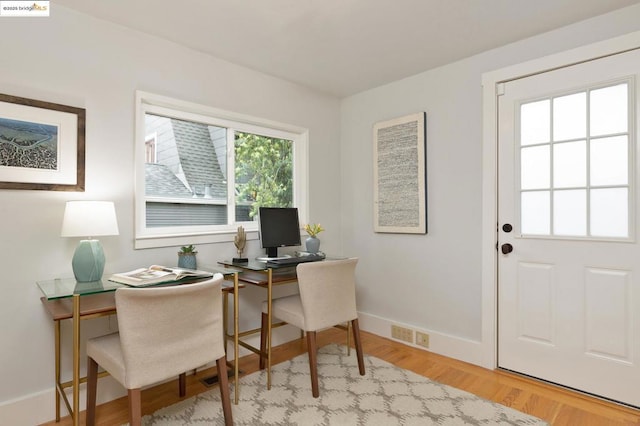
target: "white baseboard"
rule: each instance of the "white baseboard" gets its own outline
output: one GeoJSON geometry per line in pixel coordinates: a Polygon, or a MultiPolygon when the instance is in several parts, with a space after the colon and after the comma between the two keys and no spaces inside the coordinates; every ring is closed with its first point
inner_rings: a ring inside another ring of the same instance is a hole
{"type": "MultiPolygon", "coordinates": [[[[32,426],[55,420],[55,389],[51,388],[43,391],[27,395],[18,399],[7,401],[0,405],[0,425],[23,426],[32,426]]],[[[99,379],[98,398],[97,404],[101,404],[119,398],[126,395],[126,391],[115,380],[109,377],[99,379]]],[[[84,411],[86,406],[86,385],[81,383],[80,390],[80,411],[84,411]]],[[[61,404],[60,413],[61,417],[65,417],[69,414],[62,399],[61,404]]],[[[71,390],[67,388],[67,398],[72,405],[72,399],[71,390]]]]}
{"type": "Polygon", "coordinates": [[[373,315],[359,312],[359,325],[361,330],[405,344],[409,346],[424,350],[480,366],[482,366],[483,355],[481,342],[471,340],[437,332],[394,321],[373,315]],[[414,340],[415,343],[415,332],[421,332],[429,335],[429,347],[427,348],[411,343],[392,338],[391,331],[391,325],[396,325],[413,330],[414,340]]]}
{"type": "Polygon", "coordinates": [[[37,393],[31,394],[21,398],[3,402],[0,406],[0,424],[4,425],[27,426],[32,426],[53,420],[55,417],[55,395],[52,390],[46,390],[37,393]]]}

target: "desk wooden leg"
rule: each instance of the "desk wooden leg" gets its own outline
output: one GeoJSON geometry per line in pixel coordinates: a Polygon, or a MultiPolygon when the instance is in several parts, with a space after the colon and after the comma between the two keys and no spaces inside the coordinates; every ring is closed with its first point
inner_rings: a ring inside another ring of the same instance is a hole
{"type": "MultiPolygon", "coordinates": [[[[223,291],[223,339],[224,343],[225,359],[228,360],[228,355],[227,344],[230,336],[228,333],[228,291],[223,291]]],[[[223,374],[227,375],[226,364],[224,372],[218,368],[217,375],[218,379],[218,383],[222,386],[221,382],[221,378],[223,374]]],[[[234,364],[237,363],[237,358],[234,354],[234,364]]],[[[237,381],[233,384],[237,388],[237,381]]],[[[236,297],[234,294],[234,298],[236,297]]],[[[236,395],[237,391],[236,389],[236,395]]]]}
{"type": "Polygon", "coordinates": [[[351,323],[349,320],[347,323],[347,355],[350,356],[350,339],[351,327],[351,323]]]}
{"type": "Polygon", "coordinates": [[[227,348],[228,328],[228,293],[225,291],[223,291],[223,317],[222,315],[223,321],[223,335],[225,354],[227,354],[228,353],[227,348]]]}
{"type": "Polygon", "coordinates": [[[267,297],[267,389],[270,390],[271,388],[271,365],[272,343],[272,269],[268,269],[267,273],[268,275],[268,283],[267,288],[268,292],[267,297]]]}
{"type": "Polygon", "coordinates": [[[61,329],[60,320],[54,321],[55,325],[55,384],[56,382],[55,394],[56,422],[60,422],[60,394],[61,372],[61,349],[60,345],[61,333],[61,329]]]}
{"type": "Polygon", "coordinates": [[[239,402],[239,386],[240,388],[239,379],[239,282],[238,273],[234,273],[234,278],[234,346],[234,382],[235,388],[234,403],[236,406],[239,402]]]}
{"type": "MultiPolygon", "coordinates": [[[[233,323],[233,340],[234,360],[233,362],[234,384],[235,389],[234,394],[234,404],[237,405],[239,401],[239,318],[239,283],[238,272],[233,275],[234,288],[233,292],[234,304],[233,310],[234,314],[233,323]]],[[[223,323],[225,347],[225,353],[227,353],[227,338],[231,336],[228,333],[228,292],[224,292],[223,311],[223,323]]],[[[218,377],[221,377],[222,372],[218,370],[218,377]]]]}
{"type": "Polygon", "coordinates": [[[74,426],[80,426],[79,417],[79,396],[80,374],[80,362],[79,358],[80,354],[80,294],[74,294],[73,299],[73,410],[72,417],[74,426]]]}

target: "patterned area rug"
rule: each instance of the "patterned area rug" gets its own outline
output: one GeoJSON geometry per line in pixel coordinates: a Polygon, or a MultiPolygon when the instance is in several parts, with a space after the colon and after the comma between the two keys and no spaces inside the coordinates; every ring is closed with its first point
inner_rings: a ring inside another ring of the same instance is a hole
{"type": "MultiPolygon", "coordinates": [[[[436,382],[373,357],[365,356],[366,376],[359,376],[354,349],[348,357],[346,347],[333,344],[320,348],[318,356],[320,398],[312,398],[307,353],[288,361],[275,365],[272,369],[272,390],[266,391],[266,374],[263,370],[241,378],[240,397],[239,405],[232,405],[234,425],[365,425],[369,426],[418,425],[547,425],[539,419],[457,389],[436,382]]],[[[143,425],[222,425],[223,421],[219,390],[215,387],[208,391],[160,410],[143,418],[143,425]]]]}

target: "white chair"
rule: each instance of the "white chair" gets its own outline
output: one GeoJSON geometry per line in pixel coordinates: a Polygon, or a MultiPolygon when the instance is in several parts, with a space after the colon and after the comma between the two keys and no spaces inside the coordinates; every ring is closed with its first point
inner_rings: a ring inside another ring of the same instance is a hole
{"type": "Polygon", "coordinates": [[[221,274],[216,274],[213,279],[198,283],[154,288],[123,288],[116,290],[115,295],[119,332],[88,340],[87,345],[88,364],[86,425],[95,425],[97,374],[99,364],[128,390],[130,426],[141,425],[141,388],[179,375],[180,397],[186,394],[186,372],[216,360],[225,424],[233,424],[229,392],[222,324],[222,304],[221,285],[223,278],[221,274]]]}
{"type": "MultiPolygon", "coordinates": [[[[299,294],[275,299],[272,302],[272,316],[297,327],[306,332],[313,398],[319,396],[317,365],[317,355],[316,332],[323,329],[350,322],[352,328],[360,375],[364,375],[365,371],[362,347],[356,309],[355,290],[355,270],[358,259],[349,259],[302,263],[297,266],[297,275],[299,287],[299,294]]],[[[264,355],[267,351],[267,345],[272,345],[268,340],[267,324],[268,318],[266,301],[262,306],[261,351],[264,355]]],[[[260,367],[264,369],[264,357],[260,358],[260,367]]]]}

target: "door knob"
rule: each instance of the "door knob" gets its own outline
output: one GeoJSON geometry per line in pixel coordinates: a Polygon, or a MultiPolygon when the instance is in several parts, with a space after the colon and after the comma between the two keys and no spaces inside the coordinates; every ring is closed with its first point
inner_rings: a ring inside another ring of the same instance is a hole
{"type": "Polygon", "coordinates": [[[506,243],[501,246],[501,250],[503,254],[507,254],[512,252],[513,250],[513,246],[511,245],[512,244],[506,243]]]}

